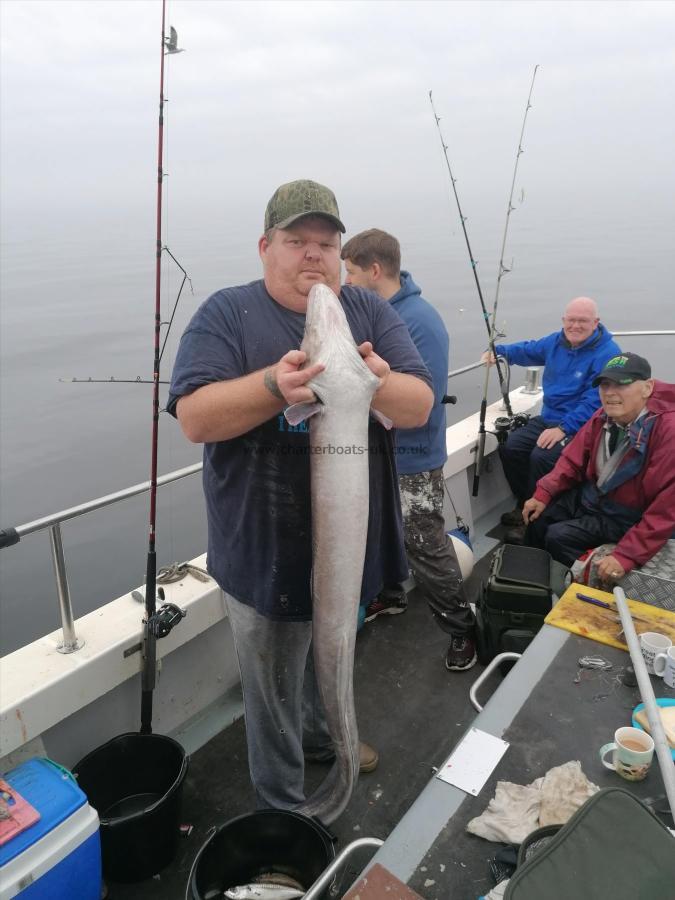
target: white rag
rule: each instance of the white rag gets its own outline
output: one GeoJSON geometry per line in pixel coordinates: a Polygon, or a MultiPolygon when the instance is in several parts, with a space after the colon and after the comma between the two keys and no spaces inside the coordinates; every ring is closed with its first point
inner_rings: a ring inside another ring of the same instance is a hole
{"type": "Polygon", "coordinates": [[[591,796],[600,789],[584,776],[579,760],[569,762],[551,769],[542,777],[525,786],[503,781],[497,783],[495,795],[484,812],[469,822],[466,830],[489,841],[519,844],[535,829],[552,824],[564,824],[576,810],[591,796]]]}
{"type": "Polygon", "coordinates": [[[478,900],[503,900],[510,879],[505,879],[496,885],[483,897],[478,900]]]}

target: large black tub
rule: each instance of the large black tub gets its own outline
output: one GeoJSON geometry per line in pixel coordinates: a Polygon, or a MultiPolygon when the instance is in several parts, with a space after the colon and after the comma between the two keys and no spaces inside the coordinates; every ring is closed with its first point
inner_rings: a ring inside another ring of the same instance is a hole
{"type": "Polygon", "coordinates": [[[193,864],[186,892],[186,900],[201,900],[222,895],[223,891],[236,885],[247,884],[253,877],[272,871],[289,875],[308,889],[334,859],[334,839],[327,830],[314,820],[292,811],[263,810],[235,818],[215,829],[199,852],[193,864]]]}
{"type": "Polygon", "coordinates": [[[101,845],[104,876],[111,881],[134,882],[153,876],[173,860],[177,849],[183,783],[187,772],[189,758],[179,743],[164,735],[127,733],[116,737],[87,755],[74,768],[78,783],[87,796],[90,803],[98,812],[101,823],[101,845]]]}

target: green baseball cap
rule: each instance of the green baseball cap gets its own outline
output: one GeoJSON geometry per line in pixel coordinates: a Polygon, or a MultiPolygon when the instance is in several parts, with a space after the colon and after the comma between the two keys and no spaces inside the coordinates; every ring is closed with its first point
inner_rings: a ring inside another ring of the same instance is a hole
{"type": "Polygon", "coordinates": [[[639,380],[647,380],[651,378],[651,368],[649,363],[645,358],[633,353],[626,353],[610,359],[605,365],[602,371],[592,381],[592,386],[597,387],[602,380],[609,380],[619,384],[630,384],[639,380]]]}
{"type": "Polygon", "coordinates": [[[268,203],[265,213],[264,230],[267,231],[272,228],[286,228],[298,219],[310,215],[319,215],[328,219],[344,234],[346,229],[339,217],[339,210],[335,196],[329,188],[310,180],[303,179],[283,184],[277,189],[268,203]]]}

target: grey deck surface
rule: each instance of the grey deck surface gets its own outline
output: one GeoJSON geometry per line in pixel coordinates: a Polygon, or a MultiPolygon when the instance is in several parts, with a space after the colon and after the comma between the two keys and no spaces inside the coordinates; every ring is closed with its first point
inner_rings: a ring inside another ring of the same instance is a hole
{"type": "MultiPolygon", "coordinates": [[[[336,837],[338,850],[358,837],[386,838],[431,778],[433,767],[441,764],[476,715],[468,699],[469,688],[480,671],[479,665],[464,673],[450,673],[445,669],[444,659],[449,640],[434,623],[425,605],[413,592],[405,614],[380,617],[364,626],[356,638],[355,689],[358,722],[362,739],[374,745],[380,753],[380,764],[374,773],[361,776],[347,810],[331,828],[336,837]]],[[[255,809],[249,780],[243,719],[238,721],[193,755],[184,790],[183,821],[194,826],[190,837],[182,838],[177,859],[158,876],[134,885],[108,884],[110,900],[183,900],[192,863],[210,828],[255,809]]],[[[345,892],[373,854],[372,850],[361,850],[338,880],[345,892]]],[[[308,788],[318,782],[326,772],[326,766],[311,764],[306,767],[308,788]]],[[[479,580],[481,570],[478,566],[472,582],[479,580]]]]}
{"type": "MultiPolygon", "coordinates": [[[[503,737],[512,744],[478,798],[466,797],[450,820],[444,815],[430,840],[423,839],[424,853],[413,852],[408,836],[424,830],[421,826],[431,809],[427,799],[430,789],[439,803],[438,789],[449,789],[433,777],[433,768],[441,765],[476,716],[468,698],[469,688],[482,669],[478,666],[465,673],[449,673],[443,665],[448,639],[433,622],[425,604],[413,593],[406,614],[381,617],[365,626],[356,639],[355,694],[361,737],[378,748],[381,761],[375,773],[361,777],[346,812],[331,827],[338,851],[357,837],[387,838],[407,812],[406,827],[398,830],[385,862],[401,877],[394,860],[408,853],[414,863],[403,860],[400,867],[413,873],[403,879],[426,900],[474,900],[493,886],[488,861],[500,846],[465,833],[465,824],[486,807],[498,779],[527,784],[554,766],[578,758],[588,778],[601,787],[619,783],[652,800],[657,810],[667,807],[656,759],[646,782],[632,787],[599,765],[596,749],[611,739],[617,726],[630,723],[630,712],[640,700],[636,688],[627,688],[616,678],[628,661],[627,653],[551,629],[558,637],[551,664],[522,707],[516,706],[503,737]],[[583,671],[579,684],[574,684],[579,656],[602,655],[614,664],[612,672],[583,671]],[[422,791],[426,795],[413,807],[422,791]]],[[[176,860],[156,877],[134,885],[109,884],[109,900],[184,900],[190,868],[210,829],[254,808],[248,773],[243,720],[239,720],[193,755],[184,791],[183,822],[193,825],[192,833],[181,840],[176,860]]],[[[372,850],[363,849],[338,876],[336,897],[345,893],[374,855],[372,850]]],[[[503,681],[497,673],[481,688],[481,702],[486,703],[503,681]]],[[[307,786],[310,790],[325,774],[326,766],[307,765],[307,786]]],[[[485,574],[489,559],[480,561],[470,582],[473,591],[485,574]]],[[[658,679],[652,679],[659,696],[675,695],[658,679]]],[[[506,691],[504,704],[496,697],[499,718],[509,702],[506,691]]]]}
{"type": "MultiPolygon", "coordinates": [[[[656,758],[646,780],[634,785],[602,767],[598,758],[598,748],[611,740],[617,727],[630,724],[631,712],[640,701],[638,689],[624,686],[619,677],[630,660],[627,653],[571,634],[503,736],[511,745],[478,797],[467,796],[458,812],[441,832],[409,882],[410,886],[429,900],[471,900],[488,891],[494,885],[487,862],[502,846],[467,833],[464,828],[469,820],[483,812],[492,797],[498,780],[528,784],[551,768],[571,760],[579,760],[587,777],[599,787],[622,786],[644,800],[651,800],[657,812],[668,805],[656,758]],[[578,685],[573,681],[579,672],[578,658],[586,655],[599,655],[613,663],[613,669],[607,672],[583,670],[578,685]]],[[[652,683],[658,696],[674,696],[674,692],[653,676],[652,683]]],[[[672,819],[666,814],[660,817],[672,828],[672,819]]]]}

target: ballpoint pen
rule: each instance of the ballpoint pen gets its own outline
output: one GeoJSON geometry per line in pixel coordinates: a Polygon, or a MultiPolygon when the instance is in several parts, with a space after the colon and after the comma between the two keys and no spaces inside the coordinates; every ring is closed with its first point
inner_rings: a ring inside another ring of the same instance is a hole
{"type": "Polygon", "coordinates": [[[608,609],[612,609],[611,604],[606,602],[582,593],[577,591],[576,595],[577,599],[608,609]]]}

